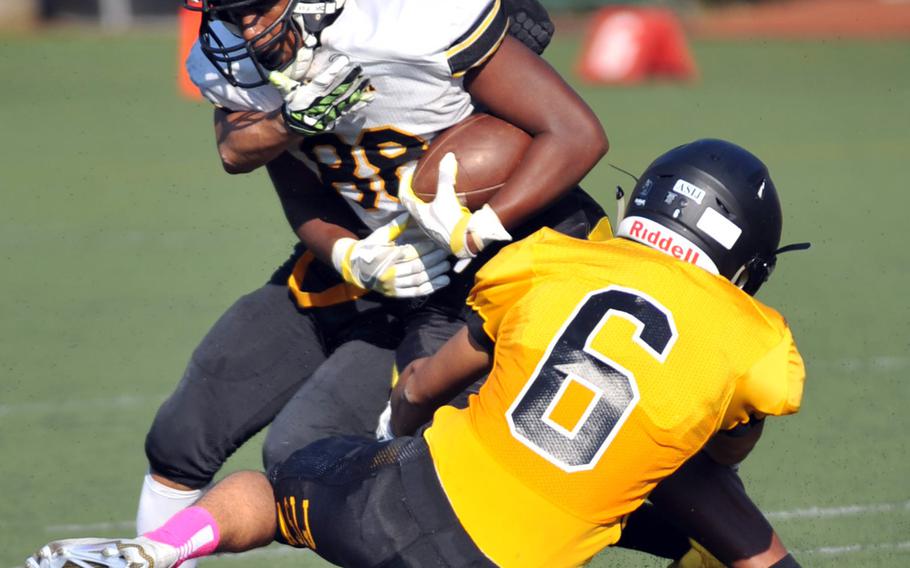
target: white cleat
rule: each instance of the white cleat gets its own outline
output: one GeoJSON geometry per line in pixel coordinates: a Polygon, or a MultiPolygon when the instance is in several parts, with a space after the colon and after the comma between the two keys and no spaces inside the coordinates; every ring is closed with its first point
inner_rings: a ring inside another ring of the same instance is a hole
{"type": "Polygon", "coordinates": [[[51,542],[43,547],[34,555],[26,559],[25,568],[170,568],[176,564],[178,557],[177,548],[142,537],[132,539],[110,539],[92,538],[70,539],[51,542]]]}

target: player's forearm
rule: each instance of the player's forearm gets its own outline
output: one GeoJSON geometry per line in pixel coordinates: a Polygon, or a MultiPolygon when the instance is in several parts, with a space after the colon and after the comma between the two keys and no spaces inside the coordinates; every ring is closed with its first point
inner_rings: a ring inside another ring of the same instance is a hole
{"type": "Polygon", "coordinates": [[[214,118],[217,147],[225,171],[232,174],[247,173],[270,162],[284,152],[297,138],[286,127],[280,111],[274,111],[270,113],[256,112],[230,112],[216,108],[214,118]]]}
{"type": "Polygon", "coordinates": [[[419,428],[431,420],[435,411],[454,397],[473,381],[461,382],[448,382],[444,384],[438,381],[433,381],[432,376],[425,371],[426,365],[426,360],[417,360],[406,368],[390,397],[392,410],[392,416],[391,423],[393,432],[396,436],[411,435],[419,428]],[[419,371],[420,367],[424,368],[424,373],[419,371]]]}
{"type": "Polygon", "coordinates": [[[516,40],[507,37],[497,52],[478,70],[469,75],[465,84],[473,99],[494,114],[528,132],[533,139],[518,169],[489,203],[506,229],[512,228],[553,202],[581,180],[608,150],[608,141],[603,128],[594,112],[551,66],[516,40]]]}
{"type": "MultiPolygon", "coordinates": [[[[431,402],[420,400],[413,394],[414,386],[412,386],[412,398],[407,397],[407,387],[417,374],[417,370],[425,363],[426,357],[414,361],[403,370],[390,396],[390,402],[392,410],[391,425],[392,431],[396,436],[411,435],[424,423],[430,419],[435,409],[431,402]]],[[[417,377],[415,384],[421,380],[417,377]]]]}
{"type": "Polygon", "coordinates": [[[391,395],[392,417],[391,421],[393,432],[399,436],[413,433],[419,427],[430,420],[435,410],[447,402],[482,376],[488,371],[492,361],[492,356],[471,339],[466,327],[463,327],[431,357],[416,360],[403,371],[391,395]]]}
{"type": "Polygon", "coordinates": [[[598,123],[592,124],[579,125],[580,132],[571,137],[564,133],[545,133],[535,136],[519,168],[488,203],[508,231],[550,205],[581,181],[607,151],[606,136],[598,123]]]}
{"type": "Polygon", "coordinates": [[[287,153],[283,153],[266,165],[268,171],[288,222],[303,244],[320,260],[326,263],[331,263],[332,247],[337,240],[344,237],[357,238],[355,234],[345,227],[356,227],[360,222],[340,196],[323,188],[314,174],[308,170],[298,161],[287,153]]]}
{"type": "Polygon", "coordinates": [[[299,239],[319,260],[328,265],[332,265],[332,252],[334,244],[341,238],[358,238],[354,233],[339,225],[318,219],[313,219],[299,226],[296,231],[299,239]]]}

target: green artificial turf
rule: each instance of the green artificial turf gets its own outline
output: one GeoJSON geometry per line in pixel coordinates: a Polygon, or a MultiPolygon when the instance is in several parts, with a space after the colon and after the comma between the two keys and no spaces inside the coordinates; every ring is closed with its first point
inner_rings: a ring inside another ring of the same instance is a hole
{"type": "MultiPolygon", "coordinates": [[[[0,189],[0,568],[16,566],[32,549],[54,538],[129,534],[145,463],[142,442],[155,410],[180,376],[191,351],[214,320],[238,296],[258,286],[285,257],[293,241],[265,175],[228,176],[221,170],[213,140],[209,107],[176,97],[174,35],[157,31],[114,37],[59,30],[30,37],[0,37],[0,189]]],[[[654,156],[674,145],[705,136],[725,137],[749,147],[769,164],[785,209],[784,242],[812,240],[811,251],[782,256],[776,274],[759,296],[786,314],[809,367],[803,410],[795,417],[769,421],[763,442],[742,469],[749,490],[806,566],[905,566],[910,560],[910,462],[908,458],[910,339],[910,230],[904,217],[910,204],[903,159],[910,150],[910,42],[704,42],[693,45],[701,76],[694,83],[612,88],[578,85],[571,71],[580,43],[570,38],[554,42],[547,57],[576,84],[605,124],[613,149],[583,184],[613,213],[613,187],[633,183],[606,163],[639,173],[654,156]]],[[[312,555],[274,546],[256,554],[210,561],[210,566],[318,566],[312,555]]],[[[607,551],[594,560],[594,566],[663,566],[667,563],[620,551],[607,551]]],[[[229,462],[227,470],[258,467],[258,438],[229,462]]]]}

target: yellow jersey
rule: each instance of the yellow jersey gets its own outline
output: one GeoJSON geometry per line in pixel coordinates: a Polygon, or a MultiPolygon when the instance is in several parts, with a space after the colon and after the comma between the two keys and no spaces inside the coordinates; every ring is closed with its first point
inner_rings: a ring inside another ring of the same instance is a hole
{"type": "Polygon", "coordinates": [[[576,239],[545,229],[505,248],[479,271],[469,301],[495,351],[490,376],[466,409],[440,408],[425,435],[442,485],[457,516],[472,539],[489,558],[501,566],[578,566],[619,538],[623,518],[638,507],[656,485],[698,451],[713,434],[760,417],[797,412],[801,399],[805,368],[784,318],[717,275],[621,237],[601,242],[576,239]]]}

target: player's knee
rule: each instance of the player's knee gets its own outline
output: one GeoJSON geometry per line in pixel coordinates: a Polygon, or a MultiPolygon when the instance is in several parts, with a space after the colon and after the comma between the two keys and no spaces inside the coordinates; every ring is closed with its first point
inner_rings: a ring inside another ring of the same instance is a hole
{"type": "Polygon", "coordinates": [[[249,470],[244,470],[232,473],[219,482],[218,485],[222,490],[230,490],[239,487],[239,491],[247,495],[254,495],[258,497],[266,496],[271,501],[272,488],[271,484],[266,475],[261,472],[249,470]]]}
{"type": "Polygon", "coordinates": [[[283,462],[295,451],[303,446],[293,445],[287,439],[277,436],[273,436],[271,430],[264,441],[262,453],[263,464],[266,472],[270,472],[283,462]]]}
{"type": "Polygon", "coordinates": [[[334,413],[333,408],[329,407],[323,412],[313,406],[325,401],[314,393],[312,405],[304,406],[296,406],[292,409],[299,411],[303,416],[295,416],[293,420],[279,415],[269,428],[262,447],[262,459],[265,470],[269,472],[288,459],[291,455],[317,441],[334,435],[363,434],[359,432],[352,432],[343,426],[344,418],[340,411],[334,413]]]}
{"type": "Polygon", "coordinates": [[[170,480],[194,489],[198,489],[207,486],[219,468],[202,459],[195,437],[166,421],[156,419],[146,437],[145,444],[145,453],[152,471],[170,480]]]}
{"type": "MultiPolygon", "coordinates": [[[[198,404],[201,395],[185,385],[186,376],[180,387],[159,409],[145,440],[145,451],[151,470],[170,480],[197,490],[209,484],[227,456],[224,443],[214,440],[219,428],[207,425],[206,420],[212,413],[205,411],[205,407],[198,404]]],[[[216,420],[216,416],[207,419],[216,420]]]]}

